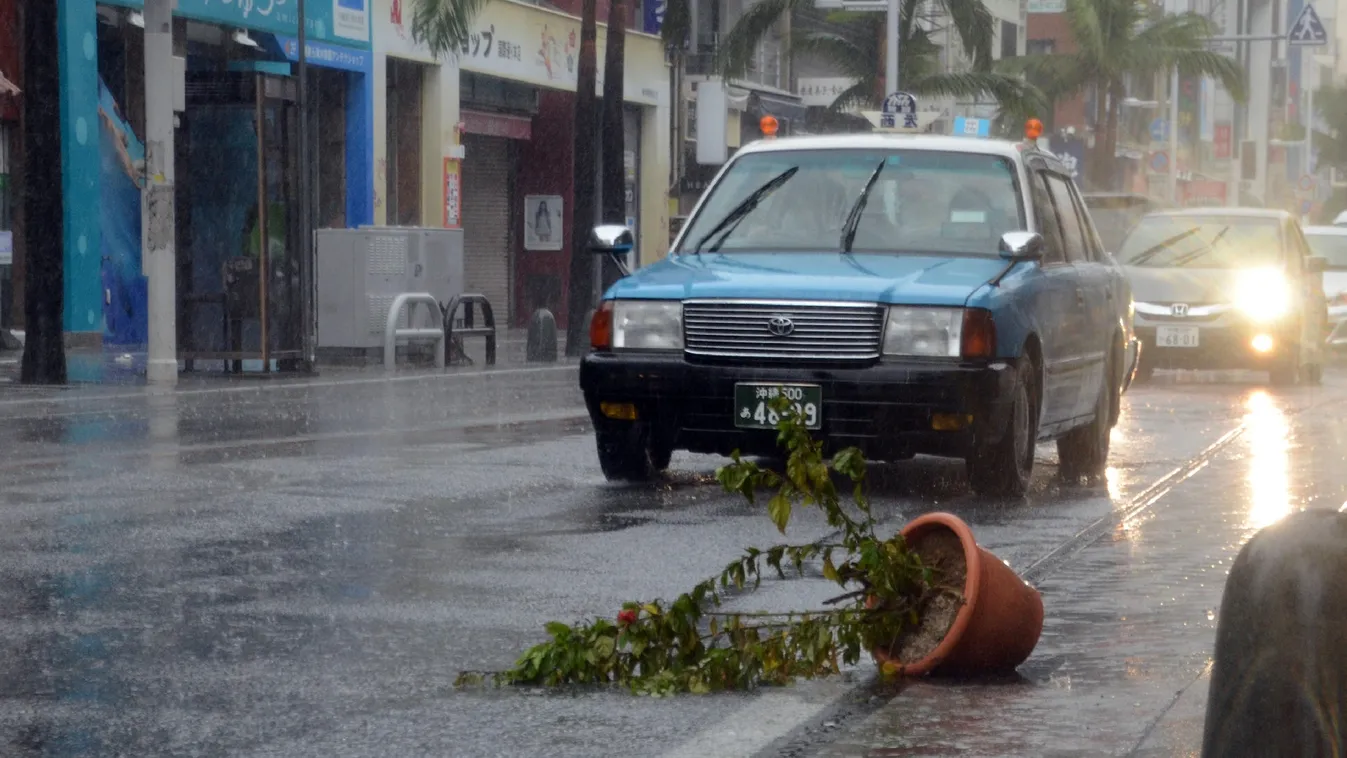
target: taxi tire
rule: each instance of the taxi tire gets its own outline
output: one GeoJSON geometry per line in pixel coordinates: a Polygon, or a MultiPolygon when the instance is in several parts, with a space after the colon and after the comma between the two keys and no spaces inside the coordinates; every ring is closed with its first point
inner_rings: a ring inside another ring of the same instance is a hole
{"type": "Polygon", "coordinates": [[[596,445],[601,468],[607,480],[614,482],[645,482],[651,480],[668,467],[672,454],[672,446],[652,445],[652,437],[648,423],[636,422],[625,426],[596,431],[596,445]]]}
{"type": "Polygon", "coordinates": [[[1025,357],[1017,363],[1017,375],[1007,428],[996,443],[988,445],[975,440],[973,450],[966,461],[966,470],[971,488],[979,495],[989,497],[1020,497],[1027,492],[1031,479],[1038,433],[1039,411],[1039,395],[1033,363],[1025,357]]]}
{"type": "Polygon", "coordinates": [[[1299,362],[1299,350],[1297,349],[1287,357],[1280,360],[1269,371],[1269,379],[1271,384],[1275,386],[1291,386],[1297,384],[1301,374],[1299,362]]]}
{"type": "Polygon", "coordinates": [[[1110,422],[1113,386],[1113,366],[1106,365],[1105,379],[1101,386],[1095,408],[1095,418],[1087,425],[1071,430],[1057,441],[1059,460],[1059,476],[1063,479],[1072,481],[1101,475],[1106,468],[1110,447],[1112,425],[1110,422]]]}

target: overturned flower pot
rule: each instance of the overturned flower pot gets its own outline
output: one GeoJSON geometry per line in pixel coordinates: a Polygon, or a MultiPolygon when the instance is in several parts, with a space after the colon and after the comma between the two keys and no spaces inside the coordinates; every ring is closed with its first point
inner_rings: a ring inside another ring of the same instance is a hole
{"type": "MultiPolygon", "coordinates": [[[[908,523],[901,532],[909,548],[939,573],[943,590],[926,597],[918,611],[916,624],[906,628],[893,643],[876,645],[870,651],[885,672],[904,676],[993,674],[1013,670],[1027,659],[1037,644],[1043,628],[1044,610],[1040,593],[1017,575],[1006,563],[978,545],[968,525],[953,514],[936,512],[924,515],[908,523]]],[[[876,607],[877,601],[873,596],[867,600],[867,607],[876,607]]]]}

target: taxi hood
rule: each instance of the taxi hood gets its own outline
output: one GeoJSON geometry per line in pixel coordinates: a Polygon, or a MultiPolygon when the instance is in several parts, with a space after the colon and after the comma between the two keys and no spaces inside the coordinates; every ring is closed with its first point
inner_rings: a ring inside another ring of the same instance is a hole
{"type": "Polygon", "coordinates": [[[1008,261],[995,257],[881,253],[727,253],[677,254],[642,269],[612,285],[606,296],[612,298],[674,300],[707,298],[714,299],[781,299],[824,300],[953,306],[963,306],[971,294],[1005,269],[1008,261]]]}

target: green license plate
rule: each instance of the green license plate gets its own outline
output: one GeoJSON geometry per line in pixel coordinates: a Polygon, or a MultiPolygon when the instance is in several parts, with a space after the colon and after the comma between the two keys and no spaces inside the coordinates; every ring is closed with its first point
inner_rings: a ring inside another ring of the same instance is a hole
{"type": "Polygon", "coordinates": [[[775,429],[780,419],[778,413],[769,406],[770,400],[783,395],[791,402],[810,430],[819,430],[822,425],[822,387],[814,385],[739,383],[735,385],[734,419],[736,427],[750,429],[775,429]]]}

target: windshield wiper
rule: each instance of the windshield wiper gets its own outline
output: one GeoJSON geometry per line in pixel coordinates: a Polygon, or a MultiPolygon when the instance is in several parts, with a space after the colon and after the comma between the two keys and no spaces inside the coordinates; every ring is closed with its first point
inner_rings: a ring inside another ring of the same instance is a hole
{"type": "Polygon", "coordinates": [[[843,224],[841,240],[841,246],[843,254],[850,254],[861,216],[868,200],[868,196],[878,177],[887,164],[887,158],[878,164],[869,177],[852,206],[843,224]]]}
{"type": "Polygon", "coordinates": [[[1196,226],[1162,241],[1159,243],[1143,251],[1128,261],[1124,261],[1124,265],[1138,266],[1143,264],[1150,259],[1159,253],[1167,249],[1172,245],[1198,232],[1201,228],[1196,226]]]}
{"type": "Polygon", "coordinates": [[[1178,258],[1171,262],[1171,266],[1176,267],[1180,267],[1186,265],[1210,252],[1214,251],[1216,243],[1228,232],[1231,227],[1227,225],[1208,242],[1205,247],[1187,254],[1178,258]]]}
{"type": "Polygon", "coordinates": [[[696,244],[693,249],[693,253],[700,253],[707,242],[718,234],[724,233],[720,240],[708,252],[715,252],[737,223],[751,213],[764,198],[785,183],[800,169],[797,165],[787,169],[764,184],[750,194],[733,209],[705,235],[696,244]]]}

